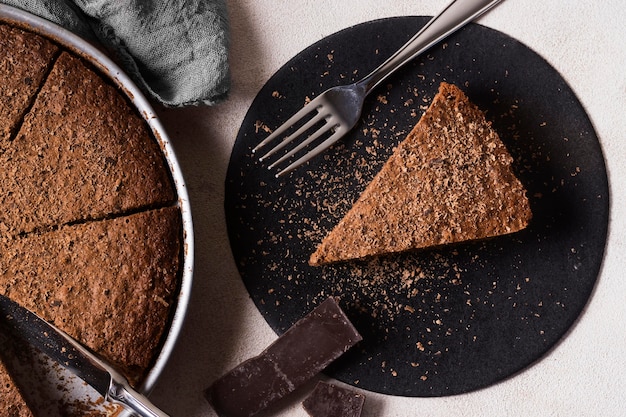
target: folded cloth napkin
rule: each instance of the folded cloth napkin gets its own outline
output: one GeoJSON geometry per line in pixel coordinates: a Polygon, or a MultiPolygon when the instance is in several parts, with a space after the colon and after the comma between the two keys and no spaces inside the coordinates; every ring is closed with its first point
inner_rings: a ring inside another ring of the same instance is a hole
{"type": "Polygon", "coordinates": [[[225,0],[0,0],[4,3],[17,7],[54,22],[89,40],[96,40],[115,50],[125,69],[147,93],[166,106],[179,106],[205,104],[212,105],[221,102],[227,97],[230,87],[230,73],[228,63],[229,31],[225,0]]]}

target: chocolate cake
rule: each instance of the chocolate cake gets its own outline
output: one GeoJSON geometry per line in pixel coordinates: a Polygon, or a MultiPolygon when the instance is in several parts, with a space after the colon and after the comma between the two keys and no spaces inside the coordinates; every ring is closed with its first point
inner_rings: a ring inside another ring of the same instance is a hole
{"type": "Polygon", "coordinates": [[[157,348],[176,294],[180,249],[178,237],[181,233],[178,209],[173,206],[105,220],[63,226],[45,233],[33,233],[0,242],[0,292],[59,327],[113,363],[134,382],[138,381],[152,362],[151,353],[157,348]]]}
{"type": "Polygon", "coordinates": [[[531,213],[525,189],[512,170],[513,159],[485,116],[457,86],[443,82],[431,104],[417,124],[401,143],[344,217],[324,239],[310,258],[309,263],[314,266],[336,262],[487,238],[512,233],[525,228],[531,219],[531,213]]]}
{"type": "Polygon", "coordinates": [[[34,98],[35,94],[48,70],[58,49],[54,44],[39,36],[0,23],[0,78],[3,82],[0,82],[0,151],[3,150],[34,98]]]}
{"type": "Polygon", "coordinates": [[[0,182],[4,191],[0,197],[0,232],[30,232],[40,228],[87,219],[97,219],[115,213],[126,212],[157,204],[167,204],[174,200],[174,192],[158,144],[152,139],[142,119],[134,112],[116,89],[83,64],[80,59],[63,52],[57,60],[35,100],[33,107],[25,117],[15,138],[0,156],[0,182]]]}
{"type": "MultiPolygon", "coordinates": [[[[142,380],[158,355],[177,298],[183,258],[181,214],[174,185],[159,142],[154,138],[147,124],[121,92],[86,61],[43,37],[0,22],[0,292],[52,322],[115,365],[136,387],[142,380]]],[[[0,408],[18,416],[31,415],[4,367],[0,367],[0,408]]]]}

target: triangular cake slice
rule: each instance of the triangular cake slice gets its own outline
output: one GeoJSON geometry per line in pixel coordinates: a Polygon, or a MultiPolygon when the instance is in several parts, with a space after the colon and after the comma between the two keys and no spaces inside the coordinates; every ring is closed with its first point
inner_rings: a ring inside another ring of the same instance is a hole
{"type": "Polygon", "coordinates": [[[484,115],[457,86],[442,82],[433,101],[418,123],[401,143],[349,211],[322,242],[310,258],[309,264],[315,266],[336,262],[487,238],[512,233],[525,228],[532,217],[525,188],[516,177],[511,167],[513,159],[484,115]]]}
{"type": "Polygon", "coordinates": [[[176,300],[181,254],[180,238],[182,234],[180,212],[177,207],[167,207],[114,218],[80,224],[66,225],[44,233],[33,233],[13,238],[0,238],[0,292],[54,324],[114,364],[134,384],[140,381],[153,362],[176,300]]]}
{"type": "Polygon", "coordinates": [[[0,357],[0,405],[2,408],[4,414],[13,417],[33,417],[32,413],[23,399],[17,387],[2,362],[0,357]]]}
{"type": "Polygon", "coordinates": [[[109,215],[139,210],[148,207],[168,204],[176,199],[173,185],[159,144],[151,136],[145,122],[131,107],[116,88],[108,83],[78,58],[64,51],[55,62],[31,109],[26,115],[17,135],[0,155],[0,182],[3,191],[0,195],[0,233],[13,234],[27,232],[72,222],[103,218],[109,215]]]}
{"type": "Polygon", "coordinates": [[[39,36],[4,24],[0,24],[0,81],[0,133],[0,151],[4,149],[28,108],[31,104],[49,69],[58,50],[56,46],[47,40],[39,36]]]}

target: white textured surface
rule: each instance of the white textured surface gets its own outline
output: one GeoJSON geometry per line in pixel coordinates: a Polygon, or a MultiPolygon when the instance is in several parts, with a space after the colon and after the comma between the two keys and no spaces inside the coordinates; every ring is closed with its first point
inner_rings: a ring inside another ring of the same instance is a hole
{"type": "MultiPolygon", "coordinates": [[[[626,9],[622,0],[595,2],[588,0],[506,0],[479,22],[518,39],[542,56],[559,71],[573,89],[589,114],[602,143],[608,167],[611,190],[611,220],[605,261],[593,296],[583,314],[562,342],[538,362],[519,374],[493,386],[469,394],[440,398],[403,398],[367,393],[365,416],[605,416],[626,416],[626,278],[622,275],[626,268],[626,116],[626,46],[626,9]]],[[[233,91],[229,101],[217,107],[159,111],[171,137],[188,183],[197,239],[194,289],[188,319],[174,356],[153,393],[153,399],[172,415],[194,417],[215,415],[203,398],[202,392],[214,379],[243,360],[259,352],[276,338],[255,308],[240,280],[229,249],[223,210],[224,182],[229,156],[240,124],[256,93],[273,73],[298,52],[323,37],[357,23],[388,16],[411,15],[434,15],[448,0],[411,1],[349,0],[228,0],[232,34],[233,91]]],[[[271,416],[307,416],[299,404],[306,393],[300,392],[271,416]]]]}

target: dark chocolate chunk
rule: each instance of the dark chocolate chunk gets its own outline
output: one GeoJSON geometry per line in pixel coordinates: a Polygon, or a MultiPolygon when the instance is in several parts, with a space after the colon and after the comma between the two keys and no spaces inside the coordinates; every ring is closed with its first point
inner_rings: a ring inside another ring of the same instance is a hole
{"type": "Polygon", "coordinates": [[[333,298],[331,296],[306,316],[298,321],[263,352],[259,355],[244,362],[213,383],[205,392],[206,399],[221,417],[249,417],[263,410],[307,382],[345,352],[362,338],[333,298]]]}
{"type": "Polygon", "coordinates": [[[365,396],[351,389],[320,381],[316,386],[313,392],[303,402],[303,406],[306,412],[312,417],[360,417],[363,405],[365,400],[365,396]]]}

